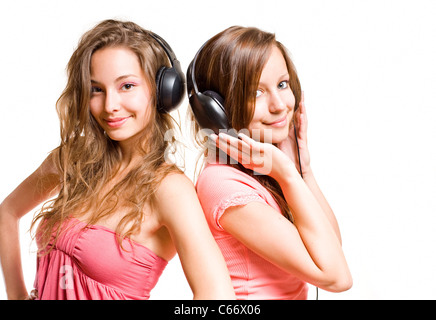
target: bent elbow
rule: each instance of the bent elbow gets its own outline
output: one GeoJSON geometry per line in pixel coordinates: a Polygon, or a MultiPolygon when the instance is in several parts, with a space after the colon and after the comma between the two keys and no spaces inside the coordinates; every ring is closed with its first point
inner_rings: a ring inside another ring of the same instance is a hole
{"type": "Polygon", "coordinates": [[[352,286],[353,284],[353,280],[350,274],[346,274],[339,277],[334,281],[328,284],[324,289],[328,291],[337,293],[342,292],[349,290],[352,286]]]}

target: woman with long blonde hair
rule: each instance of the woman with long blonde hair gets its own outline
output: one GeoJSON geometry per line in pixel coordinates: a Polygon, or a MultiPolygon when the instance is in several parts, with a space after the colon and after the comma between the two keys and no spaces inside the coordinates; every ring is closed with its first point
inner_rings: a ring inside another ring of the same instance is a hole
{"type": "Polygon", "coordinates": [[[193,185],[177,166],[164,158],[172,144],[164,135],[175,126],[169,113],[158,110],[161,98],[157,90],[161,69],[169,66],[169,53],[162,39],[132,22],[105,20],[83,35],[68,64],[68,83],[57,103],[57,109],[60,120],[61,144],[49,154],[39,168],[14,190],[0,205],[0,257],[9,299],[24,299],[29,296],[23,280],[21,264],[18,225],[20,218],[42,202],[46,201],[32,223],[38,248],[38,263],[33,299],[147,299],[169,260],[178,253],[187,279],[196,299],[233,298],[234,294],[223,258],[209,231],[193,185]]]}

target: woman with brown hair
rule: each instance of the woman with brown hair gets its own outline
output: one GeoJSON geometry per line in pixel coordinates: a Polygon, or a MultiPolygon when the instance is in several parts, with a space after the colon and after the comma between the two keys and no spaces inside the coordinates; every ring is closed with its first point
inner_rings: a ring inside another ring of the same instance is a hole
{"type": "Polygon", "coordinates": [[[208,161],[198,178],[196,189],[210,228],[225,258],[236,294],[238,299],[307,299],[307,282],[326,290],[337,292],[347,290],[353,283],[341,246],[341,236],[335,216],[319,187],[312,172],[307,144],[307,117],[300,85],[295,68],[284,46],[276,40],[274,35],[255,28],[247,28],[235,26],[227,29],[212,37],[199,51],[190,66],[187,77],[191,108],[198,123],[195,127],[195,137],[198,143],[204,147],[208,161]],[[207,147],[205,132],[213,142],[212,147],[207,147]],[[226,132],[230,128],[239,133],[237,138],[226,132]],[[231,157],[226,159],[219,154],[220,150],[231,157]],[[213,119],[219,119],[219,124],[213,119]]]}
{"type": "MultiPolygon", "coordinates": [[[[61,127],[61,145],[53,150],[41,166],[22,183],[0,205],[0,255],[8,297],[12,299],[25,299],[28,295],[24,284],[21,265],[18,226],[20,218],[42,202],[47,201],[33,220],[32,227],[37,227],[35,235],[38,246],[38,261],[35,289],[36,299],[147,299],[169,260],[178,253],[181,263],[195,299],[233,298],[234,294],[224,260],[209,231],[193,185],[175,164],[165,161],[166,150],[172,145],[165,137],[165,133],[174,128],[174,122],[168,111],[174,108],[183,97],[184,83],[179,84],[174,93],[160,87],[163,75],[176,57],[163,39],[131,22],[105,20],[83,35],[68,64],[68,83],[57,104],[61,127]]],[[[175,76],[183,79],[183,73],[175,76]]]]}

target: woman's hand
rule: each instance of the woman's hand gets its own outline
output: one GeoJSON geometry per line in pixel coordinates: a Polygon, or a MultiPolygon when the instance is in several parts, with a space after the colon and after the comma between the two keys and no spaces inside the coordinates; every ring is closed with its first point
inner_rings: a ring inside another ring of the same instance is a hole
{"type": "Polygon", "coordinates": [[[38,296],[38,291],[35,289],[34,288],[24,300],[36,300],[38,296]]]}
{"type": "Polygon", "coordinates": [[[301,168],[303,176],[310,171],[310,157],[308,148],[307,137],[307,131],[308,123],[306,109],[304,101],[304,94],[302,91],[302,97],[298,108],[294,116],[294,125],[290,128],[288,137],[277,145],[279,149],[283,151],[294,162],[296,167],[298,171],[300,171],[298,155],[300,156],[301,168]],[[298,146],[296,142],[296,141],[298,141],[298,146]]]}
{"type": "Polygon", "coordinates": [[[258,142],[244,134],[240,133],[238,135],[240,139],[237,139],[224,133],[220,133],[217,137],[214,133],[210,136],[215,142],[216,146],[226,153],[232,158],[236,160],[246,168],[252,170],[258,174],[269,175],[280,183],[283,178],[298,175],[298,173],[290,158],[283,152],[274,145],[267,143],[258,142]]]}

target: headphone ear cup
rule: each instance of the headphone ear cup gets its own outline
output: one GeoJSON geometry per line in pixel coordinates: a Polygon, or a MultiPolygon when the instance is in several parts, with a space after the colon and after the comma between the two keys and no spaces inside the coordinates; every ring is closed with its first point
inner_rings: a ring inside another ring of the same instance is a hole
{"type": "Polygon", "coordinates": [[[220,129],[230,129],[230,125],[227,116],[224,106],[224,99],[217,93],[213,91],[208,90],[203,93],[193,94],[190,98],[190,104],[196,119],[201,128],[205,129],[209,129],[213,131],[217,134],[219,133],[220,129]]]}
{"type": "Polygon", "coordinates": [[[161,86],[162,88],[162,81],[163,75],[167,67],[161,67],[158,71],[156,75],[156,106],[159,112],[164,109],[162,106],[162,91],[161,86]]]}
{"type": "Polygon", "coordinates": [[[162,113],[167,113],[171,111],[177,107],[183,99],[185,91],[184,83],[185,81],[177,71],[175,68],[161,67],[158,71],[156,75],[156,91],[157,103],[156,103],[158,111],[162,113]]]}
{"type": "Polygon", "coordinates": [[[203,94],[209,97],[210,97],[216,101],[218,105],[222,110],[225,114],[224,102],[224,98],[219,94],[214,91],[208,90],[204,92],[203,93],[203,94]]]}

